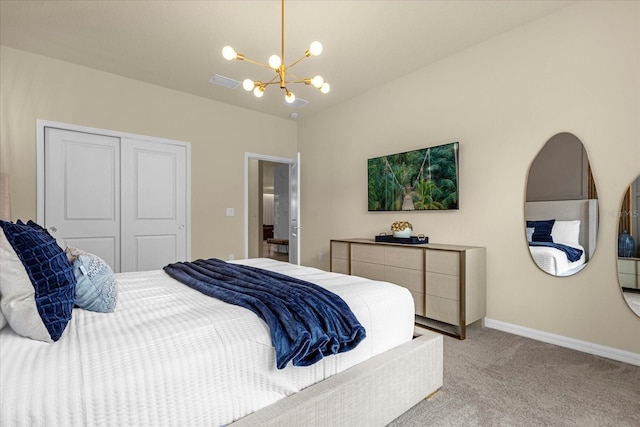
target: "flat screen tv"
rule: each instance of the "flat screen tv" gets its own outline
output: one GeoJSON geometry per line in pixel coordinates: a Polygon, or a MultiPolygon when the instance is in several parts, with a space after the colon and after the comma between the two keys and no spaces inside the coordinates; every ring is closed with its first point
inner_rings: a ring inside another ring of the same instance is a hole
{"type": "Polygon", "coordinates": [[[368,159],[368,211],[409,211],[458,209],[459,143],[454,142],[448,144],[368,159]]]}

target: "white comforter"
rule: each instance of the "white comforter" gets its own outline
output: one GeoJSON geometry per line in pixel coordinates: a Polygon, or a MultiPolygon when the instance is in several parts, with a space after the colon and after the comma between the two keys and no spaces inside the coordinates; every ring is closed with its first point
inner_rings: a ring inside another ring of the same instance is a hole
{"type": "Polygon", "coordinates": [[[340,295],[349,305],[367,332],[367,338],[353,351],[329,357],[310,367],[289,366],[281,371],[275,368],[275,356],[266,324],[250,311],[206,296],[172,279],[162,271],[123,273],[118,275],[119,299],[116,313],[104,314],[75,309],[70,323],[59,342],[49,344],[20,337],[7,326],[0,333],[0,426],[221,426],[268,405],[303,388],[411,339],[414,321],[414,307],[411,295],[404,287],[263,259],[255,259],[238,262],[277,271],[321,285],[340,295]]]}
{"type": "Polygon", "coordinates": [[[575,272],[584,267],[586,257],[584,248],[581,246],[572,246],[583,251],[581,258],[573,263],[569,261],[565,252],[551,247],[539,246],[529,246],[530,251],[533,258],[536,263],[543,271],[556,276],[561,276],[575,273],[575,272]]]}

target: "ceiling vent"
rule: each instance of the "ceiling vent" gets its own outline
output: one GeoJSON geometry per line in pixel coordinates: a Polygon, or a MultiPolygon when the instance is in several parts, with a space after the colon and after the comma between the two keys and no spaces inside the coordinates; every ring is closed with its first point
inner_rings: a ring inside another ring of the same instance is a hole
{"type": "Polygon", "coordinates": [[[299,98],[296,98],[292,103],[284,102],[284,105],[288,105],[287,106],[299,108],[304,106],[310,102],[310,101],[299,98]]]}
{"type": "Polygon", "coordinates": [[[218,74],[216,74],[209,79],[209,83],[231,89],[235,89],[240,86],[241,82],[218,74]]]}

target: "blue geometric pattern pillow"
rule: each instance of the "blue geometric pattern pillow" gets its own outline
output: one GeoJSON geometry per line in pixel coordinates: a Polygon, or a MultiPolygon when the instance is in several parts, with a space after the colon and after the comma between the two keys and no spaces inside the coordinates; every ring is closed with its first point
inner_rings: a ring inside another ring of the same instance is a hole
{"type": "Polygon", "coordinates": [[[58,341],[70,319],[75,299],[75,288],[76,282],[72,268],[64,252],[46,230],[31,221],[25,224],[18,220],[16,224],[0,220],[2,232],[0,236],[0,262],[2,266],[0,273],[0,293],[2,297],[0,308],[12,329],[20,335],[47,342],[58,341]]]}
{"type": "Polygon", "coordinates": [[[75,303],[78,307],[92,311],[107,313],[115,311],[117,296],[117,285],[112,271],[108,264],[101,258],[93,254],[82,252],[73,261],[73,271],[77,281],[76,290],[76,298],[75,303]]]}
{"type": "Polygon", "coordinates": [[[550,220],[527,221],[527,227],[535,228],[532,237],[532,242],[554,242],[551,233],[556,219],[552,219],[550,220]]]}

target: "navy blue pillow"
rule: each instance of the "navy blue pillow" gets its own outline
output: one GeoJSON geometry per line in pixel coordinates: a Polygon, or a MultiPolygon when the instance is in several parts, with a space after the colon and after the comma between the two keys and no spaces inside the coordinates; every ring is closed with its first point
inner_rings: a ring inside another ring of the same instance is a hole
{"type": "Polygon", "coordinates": [[[553,242],[551,234],[555,220],[554,218],[550,220],[527,221],[527,227],[535,228],[532,237],[532,242],[553,242]]]}
{"type": "Polygon", "coordinates": [[[8,248],[3,248],[7,268],[12,264],[11,256],[17,256],[30,280],[16,280],[18,272],[0,283],[3,299],[2,309],[11,327],[19,334],[44,341],[58,341],[70,319],[75,300],[75,291],[76,281],[72,267],[62,249],[45,229],[31,221],[26,224],[19,220],[15,223],[0,221],[0,226],[13,251],[8,248]],[[41,322],[49,336],[34,335],[32,325],[41,322]],[[37,312],[29,308],[34,305],[37,312]],[[36,320],[33,316],[41,318],[36,320]],[[9,253],[15,251],[15,255],[9,253]]]}

